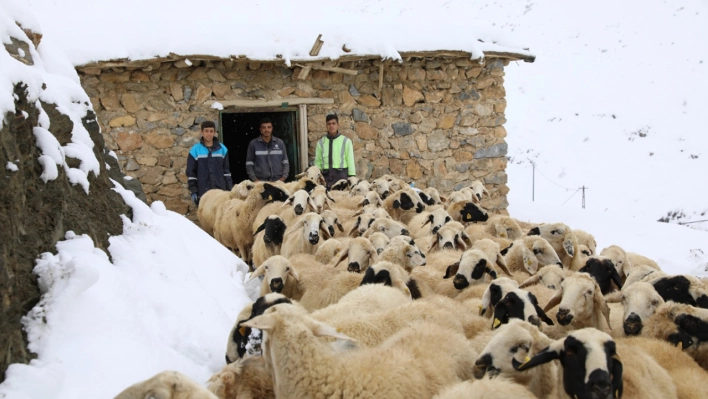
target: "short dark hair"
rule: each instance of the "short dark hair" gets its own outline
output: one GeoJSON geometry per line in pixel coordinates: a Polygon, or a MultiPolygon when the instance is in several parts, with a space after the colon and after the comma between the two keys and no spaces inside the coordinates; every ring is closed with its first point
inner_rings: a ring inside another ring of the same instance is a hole
{"type": "Polygon", "coordinates": [[[264,117],[266,118],[262,118],[259,123],[259,127],[266,123],[270,123],[271,125],[273,124],[270,118],[264,117]]]}
{"type": "Polygon", "coordinates": [[[201,123],[201,129],[202,131],[207,128],[212,128],[216,129],[216,126],[214,122],[212,121],[205,121],[201,123]]]}
{"type": "Polygon", "coordinates": [[[336,120],[338,124],[338,121],[339,123],[338,116],[335,114],[330,114],[326,116],[326,122],[329,122],[331,120],[336,120]]]}

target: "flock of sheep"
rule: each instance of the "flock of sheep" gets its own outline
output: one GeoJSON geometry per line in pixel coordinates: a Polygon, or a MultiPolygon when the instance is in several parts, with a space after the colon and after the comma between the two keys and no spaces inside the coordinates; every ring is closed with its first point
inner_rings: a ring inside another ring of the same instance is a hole
{"type": "Polygon", "coordinates": [[[487,193],[480,181],[444,197],[431,187],[423,191],[387,175],[370,182],[353,178],[339,182],[329,191],[324,188],[320,170],[313,166],[294,183],[243,182],[229,191],[211,190],[202,197],[198,212],[202,227],[252,266],[251,280],[261,278],[260,297],[241,311],[227,339],[226,366],[209,380],[207,390],[175,371],[166,371],[128,388],[116,398],[446,398],[708,398],[708,282],[686,275],[667,276],[653,260],[612,245],[598,253],[594,236],[561,223],[532,225],[501,215],[488,215],[479,202],[487,193]]]}

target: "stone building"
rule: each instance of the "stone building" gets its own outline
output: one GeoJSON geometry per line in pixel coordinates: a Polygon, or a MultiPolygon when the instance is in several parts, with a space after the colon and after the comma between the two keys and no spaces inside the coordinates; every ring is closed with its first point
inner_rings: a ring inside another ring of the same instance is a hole
{"type": "Polygon", "coordinates": [[[84,88],[91,98],[108,148],[114,151],[126,174],[140,180],[149,201],[160,200],[170,209],[182,214],[196,214],[189,198],[185,171],[188,149],[199,140],[199,124],[206,119],[216,121],[220,139],[229,148],[232,173],[236,182],[245,178],[245,152],[249,141],[258,135],[258,119],[268,115],[274,122],[275,134],[286,142],[293,172],[303,171],[313,158],[316,141],[326,133],[325,115],[334,111],[340,117],[340,132],[353,140],[359,178],[371,179],[387,173],[422,186],[433,186],[445,192],[462,187],[475,178],[483,181],[491,194],[482,204],[491,211],[504,212],[507,207],[506,151],[504,68],[512,60],[534,61],[534,57],[525,51],[513,52],[485,51],[484,59],[474,59],[469,52],[457,51],[401,52],[401,60],[383,60],[380,56],[346,55],[334,60],[311,57],[287,65],[281,58],[265,61],[251,60],[245,57],[171,56],[146,60],[118,60],[93,63],[77,67],[84,88]]]}

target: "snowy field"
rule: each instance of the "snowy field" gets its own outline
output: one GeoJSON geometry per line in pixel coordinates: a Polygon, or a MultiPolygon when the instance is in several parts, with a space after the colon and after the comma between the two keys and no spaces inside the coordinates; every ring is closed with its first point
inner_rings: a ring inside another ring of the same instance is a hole
{"type": "MultiPolygon", "coordinates": [[[[371,1],[332,3],[330,13],[359,11],[379,21],[396,16],[399,24],[429,14],[428,28],[448,17],[443,26],[461,26],[462,17],[486,22],[473,27],[478,33],[501,29],[509,43],[520,41],[538,56],[536,63],[512,65],[506,69],[509,163],[510,212],[515,218],[536,222],[562,222],[595,234],[599,249],[614,244],[655,259],[667,273],[708,274],[708,240],[707,223],[686,226],[655,222],[670,211],[683,212],[686,220],[707,220],[708,160],[703,114],[708,107],[708,42],[698,39],[708,37],[708,5],[703,1],[597,1],[586,5],[559,1],[448,2],[371,1]],[[531,202],[531,161],[536,162],[535,201],[531,202]],[[583,185],[588,187],[585,209],[581,209],[581,193],[576,190],[583,185]]],[[[123,235],[110,238],[109,254],[95,248],[90,238],[69,232],[53,254],[38,254],[36,271],[45,297],[25,319],[31,350],[39,356],[30,365],[12,364],[0,389],[0,399],[40,399],[111,398],[127,386],[165,369],[179,370],[201,383],[223,366],[227,335],[239,310],[254,292],[254,286],[244,287],[246,265],[185,218],[167,210],[158,202],[149,207],[134,198],[131,192],[116,188],[133,210],[134,220],[124,219],[123,235]]],[[[81,7],[105,7],[105,2],[30,0],[45,37],[47,54],[65,53],[73,63],[95,45],[108,54],[128,55],[132,32],[104,33],[114,17],[123,27],[132,15],[150,19],[149,24],[163,26],[156,20],[163,12],[187,6],[163,1],[126,3],[100,21],[86,20],[81,7]],[[84,34],[86,41],[78,44],[65,38],[84,34]],[[80,27],[94,29],[86,35],[80,27]]],[[[193,20],[163,23],[173,28],[206,29],[197,16],[193,20]]],[[[229,7],[245,6],[229,3],[207,18],[222,21],[229,7]]],[[[67,76],[66,63],[56,63],[51,69],[67,76]]],[[[3,75],[0,90],[15,76],[3,75]]],[[[244,18],[245,28],[262,29],[244,18]]],[[[271,2],[262,2],[248,7],[265,7],[271,2]]]]}

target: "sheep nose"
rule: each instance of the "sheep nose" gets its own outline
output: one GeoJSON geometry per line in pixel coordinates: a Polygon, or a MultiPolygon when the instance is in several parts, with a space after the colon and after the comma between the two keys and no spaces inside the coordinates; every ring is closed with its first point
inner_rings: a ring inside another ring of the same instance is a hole
{"type": "Polygon", "coordinates": [[[263,238],[264,242],[267,243],[271,243],[272,241],[272,239],[269,235],[265,234],[263,238]]]}
{"type": "Polygon", "coordinates": [[[537,227],[530,229],[527,235],[540,235],[540,229],[537,227]]]}
{"type": "Polygon", "coordinates": [[[535,315],[531,315],[528,319],[528,322],[538,327],[540,327],[541,321],[539,317],[535,315]]]}
{"type": "Polygon", "coordinates": [[[704,294],[705,295],[702,295],[696,300],[698,307],[703,308],[708,308],[708,296],[704,294]]]}
{"type": "Polygon", "coordinates": [[[302,205],[299,204],[294,207],[294,211],[296,215],[301,215],[303,213],[303,209],[302,205]]]}
{"type": "Polygon", "coordinates": [[[573,318],[573,315],[569,315],[570,311],[569,309],[561,308],[557,313],[557,317],[556,317],[558,321],[561,325],[565,326],[570,324],[573,318]]]}
{"type": "Polygon", "coordinates": [[[454,247],[452,243],[451,242],[447,242],[443,245],[443,249],[454,249],[454,247]]]}
{"type": "Polygon", "coordinates": [[[311,232],[309,235],[309,241],[312,245],[316,245],[319,241],[319,234],[316,232],[311,232]]]}
{"type": "Polygon", "coordinates": [[[635,313],[631,313],[623,323],[623,328],[626,335],[630,336],[637,335],[641,332],[642,328],[642,321],[640,317],[635,313]]]}
{"type": "Polygon", "coordinates": [[[284,287],[282,278],[275,278],[270,281],[270,287],[272,292],[277,293],[281,293],[284,287]]]}
{"type": "Polygon", "coordinates": [[[370,203],[368,199],[364,199],[362,203],[365,206],[370,204],[370,203]]]}
{"type": "Polygon", "coordinates": [[[383,252],[383,248],[379,248],[375,251],[377,251],[377,255],[379,255],[383,252]]]}
{"type": "Polygon", "coordinates": [[[328,226],[328,230],[331,236],[334,236],[335,233],[334,228],[333,226],[328,226]]]}
{"type": "Polygon", "coordinates": [[[360,266],[358,262],[350,262],[348,265],[348,269],[346,269],[350,272],[356,273],[360,273],[360,266]]]}
{"type": "Polygon", "coordinates": [[[459,290],[461,290],[469,286],[469,283],[467,279],[464,275],[458,274],[454,277],[453,283],[455,288],[459,290]]]}
{"type": "Polygon", "coordinates": [[[410,234],[409,230],[405,229],[404,228],[401,232],[401,235],[410,236],[410,234]]]}
{"type": "Polygon", "coordinates": [[[486,373],[487,369],[492,365],[492,358],[490,354],[486,354],[479,358],[478,358],[473,369],[473,374],[476,379],[482,379],[486,373]]]}
{"type": "Polygon", "coordinates": [[[425,206],[421,203],[418,203],[416,209],[416,213],[420,213],[424,210],[425,206]]]}
{"type": "Polygon", "coordinates": [[[440,227],[439,226],[435,226],[432,230],[432,233],[435,234],[437,233],[440,227]]]}

